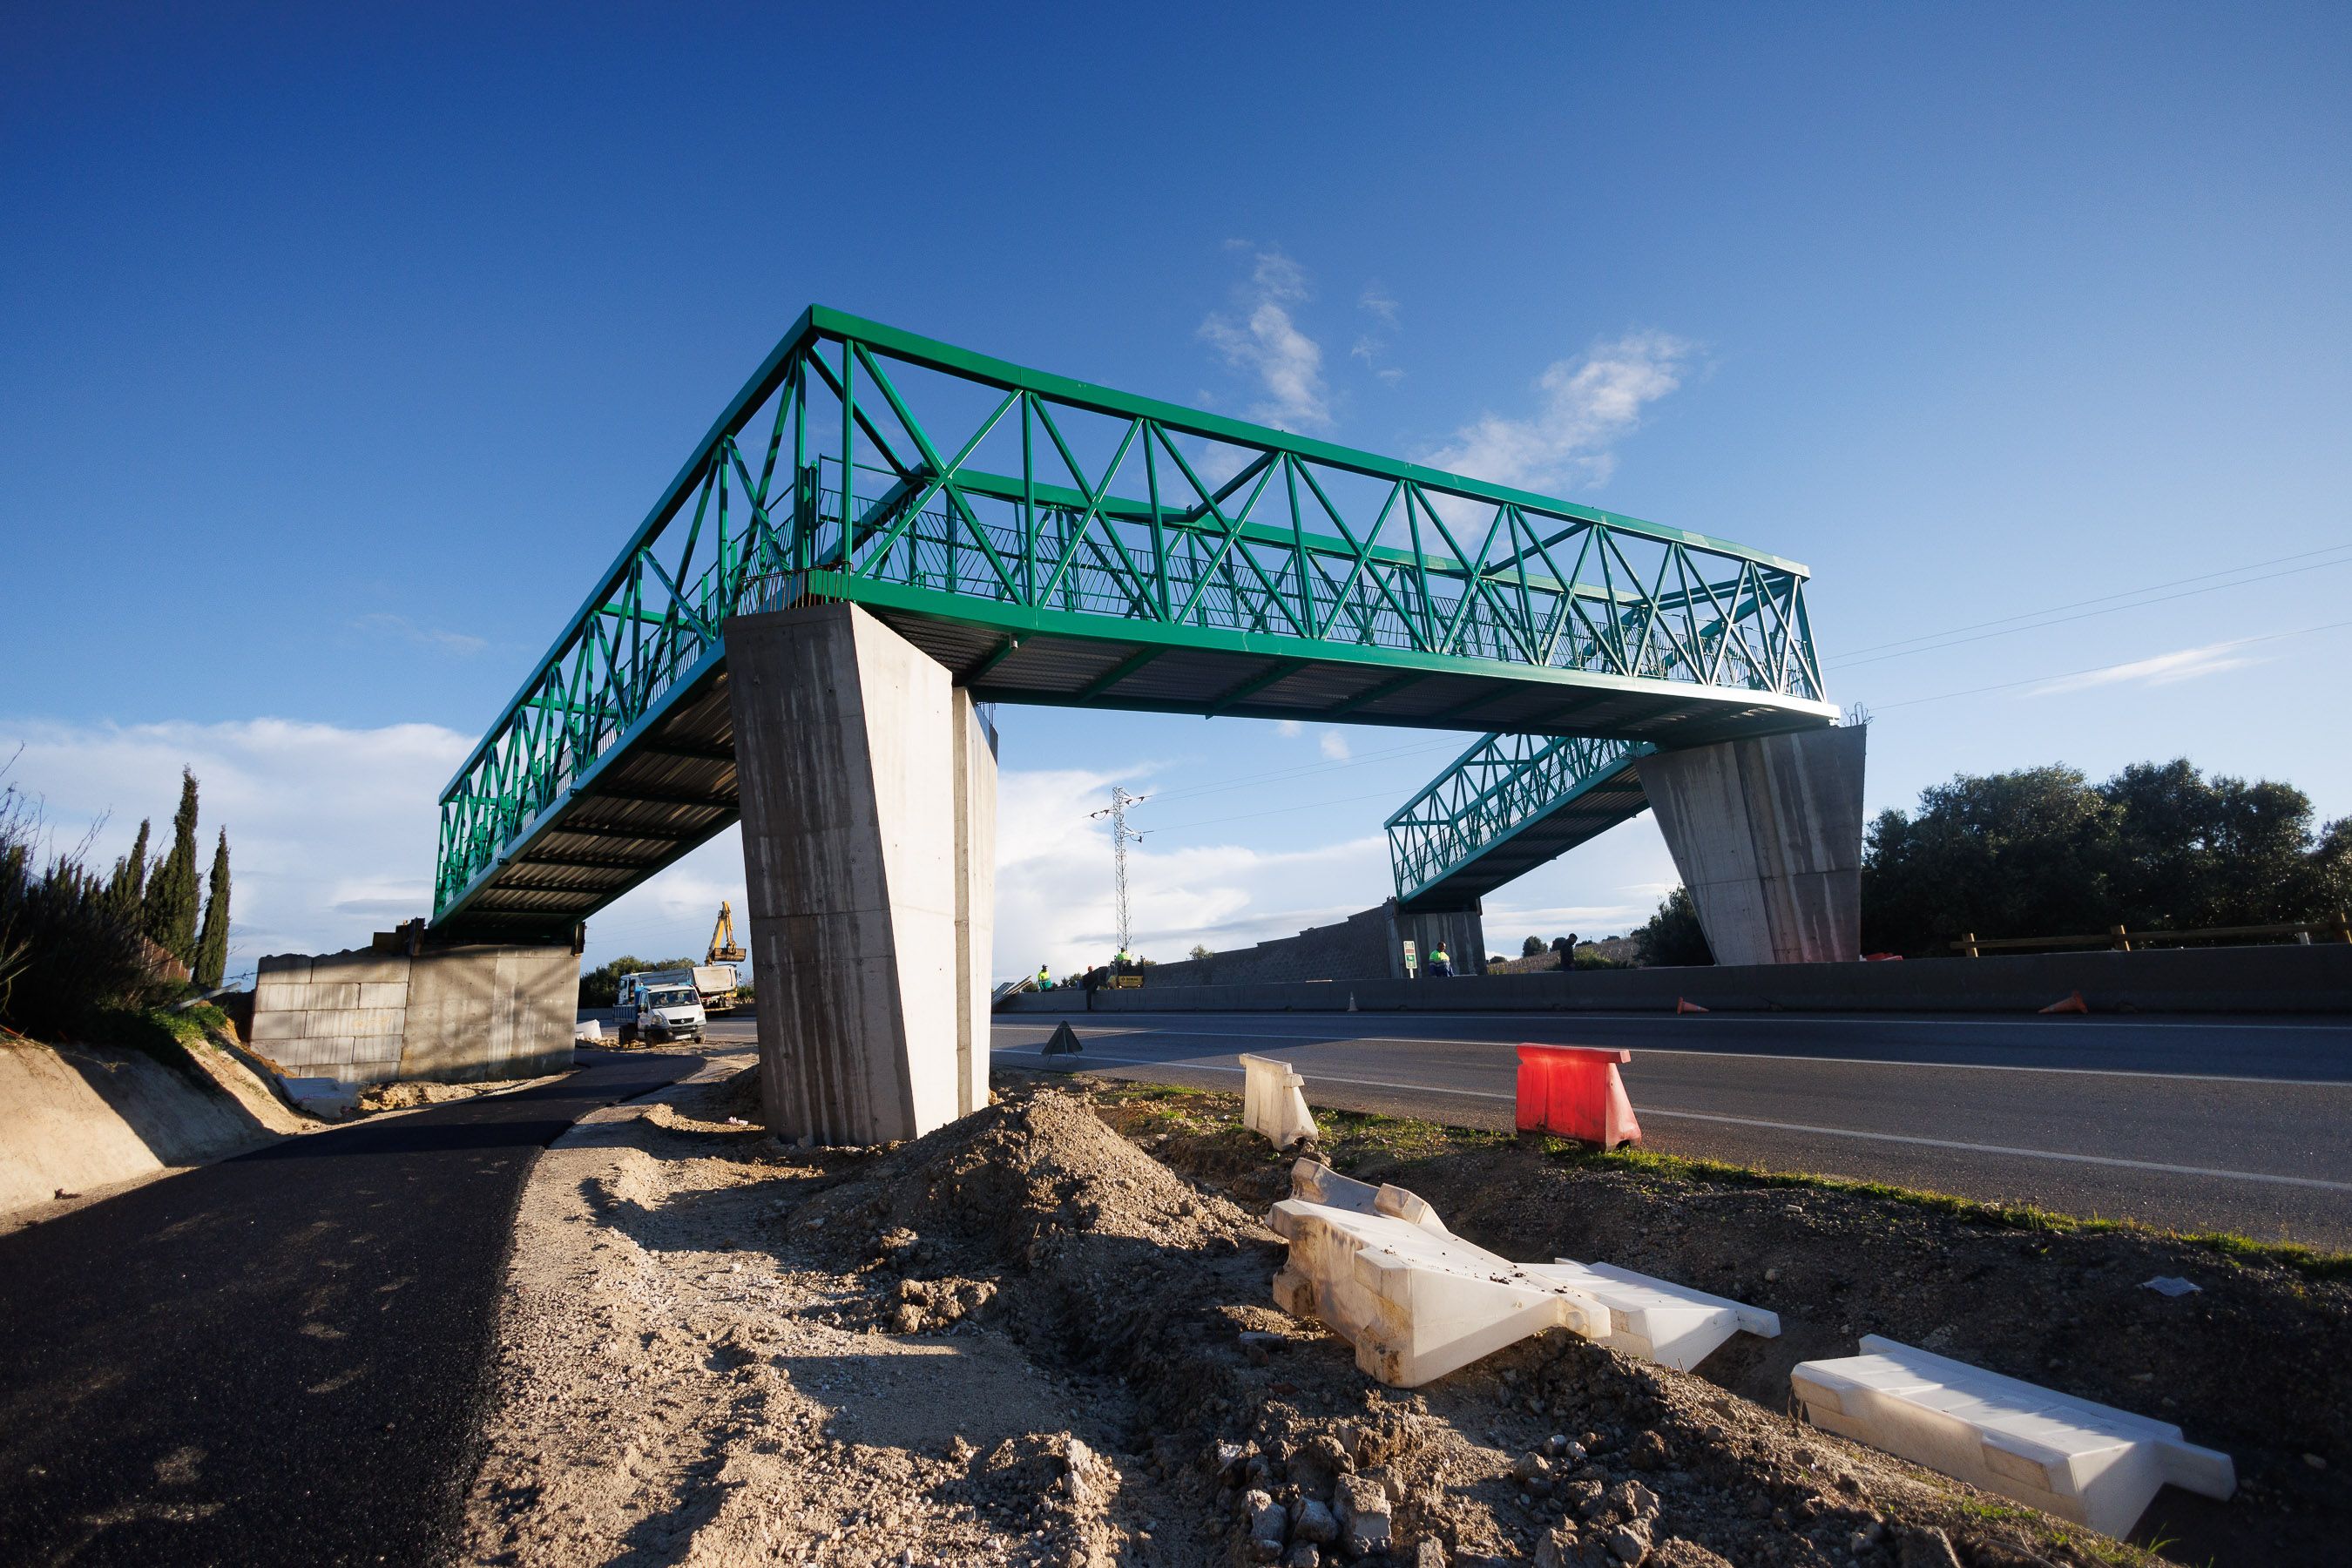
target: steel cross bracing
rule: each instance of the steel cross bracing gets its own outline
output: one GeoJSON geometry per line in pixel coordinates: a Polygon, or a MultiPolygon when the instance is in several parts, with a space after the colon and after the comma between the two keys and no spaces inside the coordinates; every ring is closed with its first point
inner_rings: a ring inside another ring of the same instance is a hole
{"type": "Polygon", "coordinates": [[[1636,763],[1656,749],[1649,743],[1618,739],[1489,734],[1473,745],[1386,822],[1395,889],[1402,907],[1412,911],[1469,908],[1485,894],[1646,808],[1636,763]]]}
{"type": "Polygon", "coordinates": [[[810,309],[717,420],[442,795],[436,921],[554,930],[583,917],[735,819],[723,627],[729,616],[823,599],[858,602],[946,665],[977,699],[1639,740],[1676,746],[1829,722],[1797,563],[1710,538],[1036,372],[818,307],[810,309]]]}

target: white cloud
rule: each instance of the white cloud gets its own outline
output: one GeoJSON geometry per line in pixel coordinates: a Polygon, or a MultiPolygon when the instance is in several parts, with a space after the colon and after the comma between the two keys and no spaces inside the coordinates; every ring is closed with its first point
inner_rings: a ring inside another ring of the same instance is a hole
{"type": "MultiPolygon", "coordinates": [[[[1332,426],[1319,344],[1297,326],[1290,309],[1309,297],[1305,270],[1277,248],[1253,251],[1251,279],[1237,289],[1235,311],[1212,313],[1200,324],[1199,336],[1215,347],[1230,367],[1256,378],[1265,396],[1248,410],[1251,418],[1295,431],[1321,431],[1332,426]]],[[[1234,247],[1248,248],[1245,242],[1235,242],[1234,247]]]]}
{"type": "Polygon", "coordinates": [[[1358,300],[1359,308],[1375,319],[1382,331],[1360,332],[1350,348],[1350,356],[1361,360],[1376,377],[1391,385],[1402,380],[1405,373],[1398,367],[1382,363],[1390,343],[1381,331],[1393,331],[1398,323],[1399,303],[1377,282],[1366,284],[1358,300]]]}
{"type": "Polygon", "coordinates": [[[0,722],[0,754],[23,747],[11,776],[41,799],[58,843],[68,846],[103,818],[91,855],[101,870],[128,848],[142,816],[167,837],[184,763],[194,770],[200,783],[200,840],[207,858],[215,828],[226,826],[232,862],[232,972],[248,968],[264,952],[331,950],[362,943],[372,931],[430,911],[439,792],[473,742],[451,731],[425,723],[362,730],[261,718],[220,723],[72,724],[47,721],[0,722]]]}
{"type": "Polygon", "coordinates": [[[1349,745],[1345,734],[1337,730],[1326,729],[1318,738],[1318,748],[1321,755],[1327,759],[1337,762],[1348,760],[1351,754],[1349,745]]]}
{"type": "Polygon", "coordinates": [[[396,637],[415,644],[460,656],[478,654],[488,646],[487,639],[468,634],[421,626],[407,617],[383,611],[358,616],[351,624],[354,629],[383,636],[396,637]]]}
{"type": "MultiPolygon", "coordinates": [[[[90,852],[100,871],[127,848],[142,816],[166,834],[184,763],[201,780],[201,831],[207,852],[215,827],[227,826],[234,868],[232,975],[268,952],[329,951],[364,943],[371,932],[430,911],[439,793],[473,739],[429,723],[357,729],[265,719],[219,723],[73,724],[46,721],[0,721],[0,759],[17,752],[9,778],[42,800],[56,842],[69,847],[101,821],[90,852]]],[[[1334,921],[1375,903],[1388,888],[1384,839],[1373,836],[1273,854],[1217,843],[1162,848],[1148,837],[1129,854],[1137,945],[1154,958],[1178,958],[1197,941],[1225,950],[1334,921]]],[[[1106,957],[1116,936],[1108,825],[1089,817],[1112,781],[1143,776],[1130,764],[1118,773],[1006,770],[1000,777],[995,973],[1010,977],[1046,962],[1060,974],[1106,957]]],[[[730,828],[591,919],[585,963],[592,966],[625,952],[657,957],[701,952],[722,898],[747,912],[739,831],[730,828]]]]}
{"type": "Polygon", "coordinates": [[[2120,684],[2134,684],[2153,687],[2170,685],[2267,662],[2267,658],[2232,651],[2242,647],[2243,643],[2224,643],[2179,650],[2144,659],[2065,676],[2036,687],[2023,694],[2028,697],[2041,697],[2120,684]]]}
{"type": "Polygon", "coordinates": [[[1282,738],[1296,738],[1303,733],[1303,725],[1297,720],[1284,720],[1276,722],[1276,733],[1282,738]]]}
{"type": "MultiPolygon", "coordinates": [[[[1263,852],[1224,843],[1163,847],[1151,837],[1149,809],[1129,819],[1148,836],[1129,851],[1130,907],[1138,952],[1163,961],[1180,958],[1197,942],[1223,952],[1339,920],[1375,903],[1388,891],[1385,838],[1379,834],[1287,851],[1263,852]]],[[[1119,773],[1071,771],[1008,771],[1001,775],[994,972],[1003,977],[1034,971],[1041,962],[1061,975],[1106,958],[1116,940],[1111,847],[1106,824],[1087,817],[1115,777],[1135,778],[1132,767],[1119,773]]]]}
{"type": "Polygon", "coordinates": [[[1597,346],[1581,356],[1554,362],[1536,382],[1541,406],[1530,418],[1509,418],[1488,412],[1423,459],[1433,466],[1491,482],[1519,488],[1561,489],[1604,482],[1614,469],[1611,446],[1637,427],[1645,408],[1679,387],[1696,345],[1664,332],[1644,331],[1597,346]]]}

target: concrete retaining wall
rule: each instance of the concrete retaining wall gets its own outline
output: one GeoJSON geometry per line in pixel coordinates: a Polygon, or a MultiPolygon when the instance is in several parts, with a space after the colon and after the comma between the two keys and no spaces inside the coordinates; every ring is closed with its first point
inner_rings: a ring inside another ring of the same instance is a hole
{"type": "Polygon", "coordinates": [[[1330,925],[1307,928],[1293,937],[1275,939],[1204,959],[1154,964],[1148,970],[1147,986],[1257,984],[1360,979],[1402,979],[1401,939],[1413,939],[1423,960],[1441,942],[1448,948],[1457,973],[1474,972],[1484,967],[1483,930],[1477,910],[1400,916],[1393,899],[1330,925]]]}
{"type": "Polygon", "coordinates": [[[463,944],[423,947],[416,954],[372,947],[320,955],[270,955],[258,960],[249,1039],[254,1049],[295,1076],[327,1077],[357,1086],[404,1078],[462,1081],[541,1076],[572,1066],[572,1026],[577,1005],[578,957],[568,948],[463,944]]]}
{"type": "MultiPolygon", "coordinates": [[[[1417,1012],[1621,1011],[1671,1010],[1679,997],[1720,1011],[1943,1013],[2029,1013],[2079,990],[2095,1012],[2252,1014],[2352,1013],[2352,943],[2119,952],[2095,952],[1897,962],[1593,971],[1413,982],[1370,979],[1316,984],[1223,984],[1143,988],[1098,994],[1097,1011],[1343,1011],[1349,1008],[1417,1012]]],[[[1073,991],[1010,997],[1003,1013],[1083,1012],[1085,998],[1073,991]]]]}

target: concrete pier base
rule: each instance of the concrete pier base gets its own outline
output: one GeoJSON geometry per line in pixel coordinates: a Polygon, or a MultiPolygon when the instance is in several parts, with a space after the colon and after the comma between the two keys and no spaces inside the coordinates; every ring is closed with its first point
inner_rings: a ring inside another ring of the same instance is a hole
{"type": "Polygon", "coordinates": [[[766,1124],[780,1136],[855,1145],[917,1137],[985,1102],[989,938],[992,929],[994,761],[970,704],[951,689],[949,671],[860,608],[827,604],[735,618],[725,626],[736,746],[766,1124]]]}
{"type": "Polygon", "coordinates": [[[1641,782],[1701,921],[1717,964],[1728,965],[1859,960],[1859,884],[1866,729],[1855,726],[1731,742],[1646,756],[1638,764],[1641,782]]]}
{"type": "Polygon", "coordinates": [[[1465,910],[1402,911],[1393,898],[1386,905],[1391,929],[1390,957],[1391,976],[1404,979],[1402,953],[1402,941],[1414,942],[1420,972],[1426,975],[1429,955],[1442,948],[1449,953],[1454,976],[1483,975],[1487,968],[1481,904],[1475,900],[1465,910]]]}

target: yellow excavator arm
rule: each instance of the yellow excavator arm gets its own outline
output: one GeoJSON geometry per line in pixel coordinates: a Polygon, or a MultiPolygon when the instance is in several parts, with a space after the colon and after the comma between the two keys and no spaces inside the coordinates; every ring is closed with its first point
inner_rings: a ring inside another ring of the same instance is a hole
{"type": "Polygon", "coordinates": [[[706,964],[738,963],[744,961],[746,954],[737,941],[733,925],[730,903],[722,901],[706,958],[706,964]]]}

